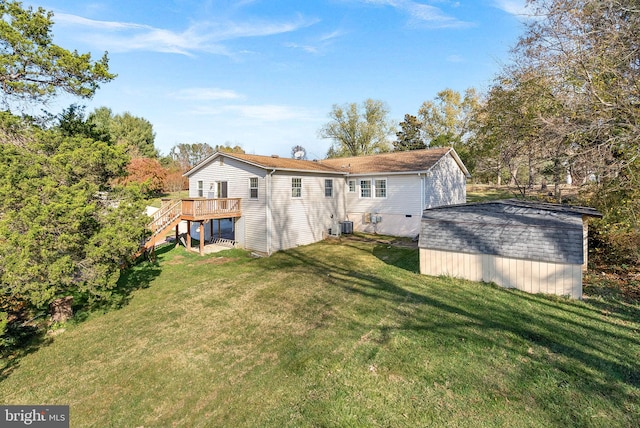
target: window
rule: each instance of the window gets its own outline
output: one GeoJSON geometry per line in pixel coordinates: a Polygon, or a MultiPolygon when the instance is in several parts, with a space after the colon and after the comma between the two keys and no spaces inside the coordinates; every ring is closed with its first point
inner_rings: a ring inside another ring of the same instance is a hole
{"type": "Polygon", "coordinates": [[[360,197],[363,198],[370,198],[371,196],[371,181],[369,180],[360,180],[360,197]]]}
{"type": "Polygon", "coordinates": [[[203,197],[203,188],[204,190],[203,182],[202,180],[198,180],[197,183],[197,193],[198,197],[203,197]]]}
{"type": "Polygon", "coordinates": [[[333,180],[331,179],[325,179],[325,197],[333,197],[333,180]]]}
{"type": "Polygon", "coordinates": [[[292,178],[292,197],[295,198],[301,198],[302,196],[302,179],[300,178],[292,178]]]}
{"type": "Polygon", "coordinates": [[[257,177],[254,177],[250,178],[249,186],[250,194],[250,199],[258,199],[258,179],[257,177]]]}
{"type": "Polygon", "coordinates": [[[348,191],[352,193],[356,192],[356,180],[349,180],[348,183],[348,191]]]}
{"type": "Polygon", "coordinates": [[[378,198],[386,198],[387,194],[387,188],[386,183],[387,185],[386,179],[379,179],[375,180],[375,197],[378,198]]]}

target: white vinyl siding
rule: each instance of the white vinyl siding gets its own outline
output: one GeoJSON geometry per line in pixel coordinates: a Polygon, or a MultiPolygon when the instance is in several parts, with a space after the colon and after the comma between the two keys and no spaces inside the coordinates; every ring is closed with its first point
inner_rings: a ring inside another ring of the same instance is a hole
{"type": "Polygon", "coordinates": [[[440,159],[436,165],[427,173],[424,189],[424,205],[423,209],[446,205],[459,204],[466,203],[466,177],[459,167],[455,160],[449,154],[440,159]]]}
{"type": "Polygon", "coordinates": [[[273,193],[271,203],[272,210],[271,221],[271,234],[270,239],[272,252],[290,248],[300,245],[306,245],[324,239],[334,222],[345,219],[343,193],[345,188],[343,180],[334,179],[333,198],[325,198],[325,180],[327,176],[314,176],[310,174],[299,177],[292,177],[284,171],[277,171],[271,178],[273,193]],[[302,192],[303,198],[291,198],[291,192],[292,178],[301,178],[302,192]],[[342,186],[335,185],[342,182],[342,186]]]}
{"type": "Polygon", "coordinates": [[[333,179],[325,179],[325,197],[329,198],[333,197],[333,179]]]}
{"type": "Polygon", "coordinates": [[[267,172],[263,169],[232,159],[225,159],[221,163],[219,159],[215,160],[189,177],[190,197],[197,197],[198,181],[203,181],[204,189],[215,188],[219,181],[228,181],[228,197],[233,198],[239,197],[243,199],[241,204],[242,216],[235,221],[235,238],[240,247],[255,251],[267,253],[266,202],[266,180],[267,172]],[[258,199],[252,199],[250,203],[245,203],[250,197],[250,189],[248,185],[250,178],[258,178],[258,199]]]}
{"type": "Polygon", "coordinates": [[[291,181],[291,194],[292,198],[302,198],[302,179],[300,178],[292,178],[291,181]]]}

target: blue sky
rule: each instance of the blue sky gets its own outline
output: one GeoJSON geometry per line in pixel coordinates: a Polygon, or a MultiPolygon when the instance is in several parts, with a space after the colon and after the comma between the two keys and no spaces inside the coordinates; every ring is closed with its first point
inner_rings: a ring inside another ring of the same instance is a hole
{"type": "Polygon", "coordinates": [[[115,113],[128,112],[151,121],[156,135],[156,146],[164,155],[177,143],[238,144],[248,153],[290,156],[292,146],[303,145],[310,158],[323,158],[331,142],[318,137],[318,129],[326,122],[333,105],[364,101],[369,97],[387,103],[391,119],[399,123],[407,113],[415,114],[423,102],[434,98],[441,89],[450,88],[463,92],[469,86],[485,91],[494,76],[508,59],[508,52],[523,30],[524,0],[487,0],[465,1],[431,0],[240,0],[236,1],[148,0],[105,1],[34,0],[23,3],[54,11],[54,41],[63,47],[91,53],[96,59],[108,50],[111,71],[119,75],[115,80],[102,86],[92,100],[85,101],[62,97],[47,108],[56,112],[74,102],[86,105],[88,111],[106,105],[115,113]]]}

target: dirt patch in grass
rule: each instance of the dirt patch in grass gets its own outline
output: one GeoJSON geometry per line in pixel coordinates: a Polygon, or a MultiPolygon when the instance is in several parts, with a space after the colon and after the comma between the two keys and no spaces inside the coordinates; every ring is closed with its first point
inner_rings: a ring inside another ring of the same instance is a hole
{"type": "Polygon", "coordinates": [[[179,265],[184,263],[184,261],[185,257],[180,255],[176,255],[170,260],[165,262],[166,265],[179,265]]]}

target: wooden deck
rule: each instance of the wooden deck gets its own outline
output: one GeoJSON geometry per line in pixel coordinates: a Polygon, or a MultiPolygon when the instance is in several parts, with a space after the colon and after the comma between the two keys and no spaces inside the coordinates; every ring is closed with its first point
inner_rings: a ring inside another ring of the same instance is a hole
{"type": "Polygon", "coordinates": [[[194,198],[192,199],[181,199],[183,220],[199,221],[204,220],[241,217],[241,198],[224,198],[212,199],[194,198]]]}
{"type": "MultiPolygon", "coordinates": [[[[217,219],[242,217],[241,198],[218,198],[214,199],[200,198],[187,198],[185,199],[166,199],[162,201],[162,206],[152,217],[152,221],[148,224],[148,228],[151,232],[151,236],[143,245],[144,249],[153,248],[161,236],[175,226],[177,236],[177,226],[182,221],[187,221],[188,225],[187,240],[190,244],[190,222],[195,221],[200,223],[201,234],[204,229],[204,222],[217,219]]],[[[203,244],[203,240],[201,238],[201,248],[203,244]]]]}

